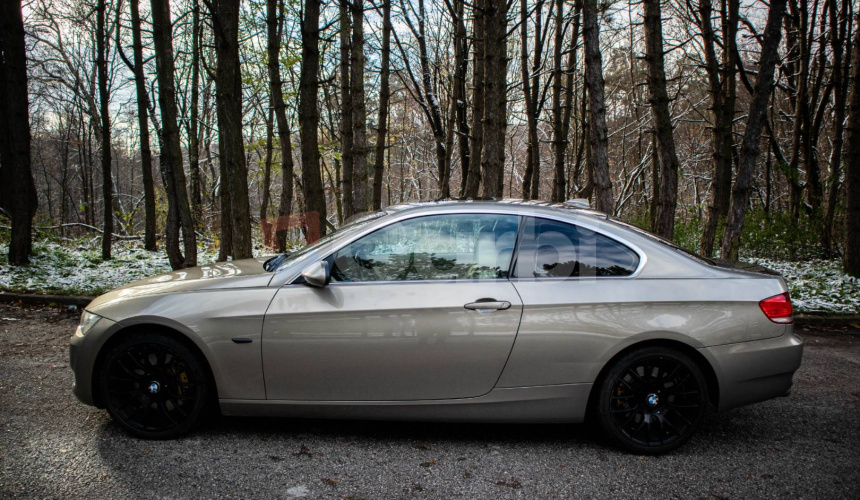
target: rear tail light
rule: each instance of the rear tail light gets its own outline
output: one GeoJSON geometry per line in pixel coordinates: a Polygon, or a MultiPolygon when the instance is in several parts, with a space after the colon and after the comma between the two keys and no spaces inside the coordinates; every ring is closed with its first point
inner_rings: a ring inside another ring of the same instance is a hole
{"type": "Polygon", "coordinates": [[[786,324],[793,322],[793,313],[791,301],[788,292],[783,293],[760,301],[759,305],[764,314],[771,321],[775,323],[786,324]]]}

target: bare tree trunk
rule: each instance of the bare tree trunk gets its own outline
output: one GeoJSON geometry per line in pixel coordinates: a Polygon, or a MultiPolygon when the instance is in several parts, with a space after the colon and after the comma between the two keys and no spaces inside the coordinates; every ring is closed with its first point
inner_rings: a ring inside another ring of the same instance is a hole
{"type": "MultiPolygon", "coordinates": [[[[144,193],[144,210],[145,214],[144,233],[144,249],[152,251],[157,249],[156,209],[155,194],[152,171],[152,155],[149,130],[149,98],[146,86],[147,82],[144,70],[141,30],[141,22],[139,12],[139,0],[130,0],[130,10],[132,26],[133,63],[126,61],[134,75],[136,93],[138,122],[141,157],[142,182],[144,193]]],[[[117,45],[120,49],[120,23],[117,22],[117,45]]]]}
{"type": "Polygon", "coordinates": [[[0,122],[0,207],[9,216],[12,226],[8,257],[10,265],[23,265],[28,263],[32,250],[32,219],[39,205],[31,168],[30,144],[31,140],[29,117],[25,39],[21,6],[19,1],[7,0],[0,5],[0,108],[4,117],[0,122]]]}
{"type": "Polygon", "coordinates": [[[367,117],[364,84],[364,66],[365,62],[364,47],[364,0],[352,0],[351,5],[353,25],[350,64],[350,80],[353,110],[352,123],[353,147],[353,213],[365,212],[368,208],[367,198],[369,175],[367,164],[367,140],[366,121],[367,117]]]}
{"type": "Polygon", "coordinates": [[[268,243],[269,236],[268,235],[271,230],[271,224],[268,220],[268,210],[270,202],[271,169],[273,152],[274,118],[274,108],[270,107],[266,121],[266,135],[264,165],[264,171],[263,175],[260,211],[260,222],[264,235],[268,243]]]}
{"type": "Polygon", "coordinates": [[[473,198],[478,196],[481,183],[481,165],[484,143],[484,117],[486,89],[484,83],[486,68],[487,16],[486,12],[488,0],[477,0],[474,12],[473,26],[475,51],[474,58],[472,104],[473,109],[472,114],[469,172],[463,193],[465,197],[473,198]]]}
{"type": "Polygon", "coordinates": [[[351,61],[351,37],[352,25],[349,0],[340,0],[339,4],[340,26],[340,91],[341,96],[340,113],[341,166],[342,170],[341,179],[342,214],[344,220],[349,219],[354,214],[354,202],[353,198],[354,188],[354,179],[353,146],[354,142],[353,127],[353,107],[350,65],[351,61]]]}
{"type": "Polygon", "coordinates": [[[486,0],[485,21],[485,51],[484,60],[485,70],[484,79],[485,103],[483,127],[484,131],[484,145],[481,157],[481,170],[483,182],[483,196],[488,197],[502,197],[504,175],[507,96],[507,54],[506,50],[508,6],[506,0],[486,0]]]}
{"type": "MultiPolygon", "coordinates": [[[[286,107],[283,95],[280,68],[280,50],[284,19],[284,0],[267,0],[267,36],[268,68],[270,92],[270,104],[274,111],[276,122],[282,161],[282,187],[278,216],[285,222],[289,220],[293,199],[293,174],[294,166],[292,154],[291,134],[286,114],[286,107]]],[[[276,233],[280,252],[286,251],[286,242],[287,230],[282,230],[276,233]]]]}
{"type": "Polygon", "coordinates": [[[192,216],[187,193],[182,158],[174,76],[174,56],[172,44],[172,32],[169,0],[151,0],[153,20],[153,38],[156,57],[157,78],[159,93],[158,99],[161,112],[161,156],[160,161],[168,197],[168,217],[166,246],[169,262],[174,269],[197,266],[197,248],[192,216]],[[181,228],[184,256],[179,248],[179,232],[181,228]]]}
{"type": "Polygon", "coordinates": [[[232,206],[228,181],[229,173],[227,163],[219,159],[224,157],[226,144],[222,133],[218,131],[219,171],[218,195],[220,214],[219,227],[220,241],[218,261],[226,261],[230,257],[232,250],[232,206]]]}
{"type": "Polygon", "coordinates": [[[461,166],[461,179],[460,196],[464,198],[470,171],[471,160],[470,141],[470,130],[468,119],[466,97],[466,82],[468,66],[468,40],[465,19],[464,0],[453,0],[453,9],[451,13],[454,25],[453,33],[454,37],[454,66],[453,97],[456,110],[456,123],[461,166]]]}
{"type": "Polygon", "coordinates": [[[827,258],[834,255],[832,238],[833,227],[840,185],[841,165],[844,141],[843,135],[845,118],[847,107],[848,84],[845,77],[848,73],[847,67],[850,62],[850,57],[845,57],[844,52],[845,45],[850,42],[847,28],[850,21],[850,5],[848,0],[843,0],[841,12],[837,11],[837,0],[828,0],[830,4],[830,12],[832,60],[832,73],[831,78],[834,89],[832,146],[830,160],[830,169],[828,183],[827,200],[823,223],[821,239],[823,253],[827,258]]]}
{"type": "Polygon", "coordinates": [[[226,171],[228,175],[226,184],[230,195],[230,219],[232,226],[232,244],[231,256],[235,259],[251,258],[252,254],[247,168],[245,161],[242,115],[242,85],[239,56],[239,45],[238,36],[240,3],[233,0],[213,0],[211,4],[217,63],[215,76],[216,88],[216,103],[219,127],[221,138],[225,143],[220,161],[226,163],[226,171]]]}
{"type": "Polygon", "coordinates": [[[701,27],[706,58],[706,67],[712,99],[712,108],[714,113],[713,144],[714,171],[711,186],[712,192],[699,249],[701,254],[710,257],[713,253],[713,249],[720,220],[724,219],[728,213],[731,197],[731,180],[734,137],[732,133],[736,99],[736,79],[737,31],[739,16],[739,0],[724,0],[725,9],[722,14],[723,34],[723,66],[721,70],[716,54],[716,42],[711,20],[711,0],[699,0],[699,20],[701,27]]]}
{"type": "Polygon", "coordinates": [[[656,150],[660,168],[660,195],[656,220],[652,222],[652,230],[657,234],[671,240],[673,236],[678,190],[678,177],[680,166],[676,152],[670,113],[663,54],[662,17],[661,0],[643,0],[644,10],[644,22],[646,53],[646,60],[648,68],[648,85],[650,92],[650,101],[657,146],[656,150]]]}
{"type": "MultiPolygon", "coordinates": [[[[562,80],[563,71],[562,64],[562,45],[564,25],[564,1],[556,0],[555,31],[555,38],[553,59],[554,63],[553,78],[553,96],[552,100],[553,114],[553,127],[554,169],[552,201],[560,202],[565,200],[567,191],[565,165],[564,159],[567,142],[567,135],[565,134],[564,113],[562,102],[562,95],[567,90],[563,89],[562,80]]],[[[568,49],[575,53],[575,44],[568,49]]],[[[574,71],[570,67],[567,71],[574,71]]]]}
{"type": "Polygon", "coordinates": [[[721,248],[721,258],[726,259],[737,260],[741,234],[752,188],[753,171],[759,152],[759,141],[766,117],[768,102],[774,86],[773,78],[778,57],[778,51],[781,35],[780,28],[786,5],[786,0],[771,0],[761,51],[758,76],[753,97],[750,105],[746,129],[742,142],[735,183],[732,192],[731,207],[723,237],[721,248]]]}
{"type": "Polygon", "coordinates": [[[106,2],[105,0],[99,0],[96,7],[97,19],[97,31],[96,35],[98,84],[101,125],[101,148],[102,192],[104,204],[104,214],[102,241],[102,258],[106,260],[111,259],[111,243],[113,231],[113,219],[114,203],[112,170],[111,127],[109,109],[107,52],[106,2]]]}
{"type": "MultiPolygon", "coordinates": [[[[421,70],[421,85],[423,97],[420,102],[430,124],[434,139],[435,154],[438,176],[438,197],[443,198],[450,196],[450,173],[446,162],[445,133],[440,102],[432,80],[430,61],[428,54],[426,35],[426,15],[424,0],[419,0],[418,29],[416,34],[418,41],[419,55],[421,70]]],[[[415,81],[416,88],[419,85],[415,81]]]]}
{"type": "MultiPolygon", "coordinates": [[[[522,187],[522,197],[527,200],[531,198],[533,189],[539,182],[539,172],[540,162],[538,132],[538,115],[535,88],[533,90],[529,66],[529,55],[528,0],[520,0],[520,17],[521,47],[520,60],[524,103],[527,121],[528,138],[524,173],[522,187]]],[[[534,56],[536,62],[540,62],[543,45],[541,39],[543,0],[537,0],[534,13],[536,17],[535,26],[534,56]]],[[[561,55],[561,33],[558,26],[562,21],[557,21],[554,54],[555,58],[560,61],[561,55]]],[[[560,0],[556,2],[559,6],[559,12],[563,12],[563,4],[560,0]]],[[[553,112],[556,113],[556,94],[553,98],[553,112]]],[[[532,71],[537,74],[538,68],[536,64],[532,71]]],[[[560,73],[561,69],[557,66],[554,71],[560,73]]],[[[554,84],[553,88],[554,92],[558,89],[554,84]]]]}
{"type": "Polygon", "coordinates": [[[318,131],[319,119],[318,106],[319,38],[320,2],[313,0],[304,3],[304,13],[302,21],[302,62],[300,75],[299,120],[301,143],[302,171],[302,185],[306,212],[316,212],[320,221],[319,234],[326,235],[326,199],[320,171],[318,144],[318,131]]]}
{"type": "Polygon", "coordinates": [[[794,107],[794,117],[792,126],[791,155],[788,166],[787,175],[789,182],[789,202],[791,215],[796,221],[799,217],[803,191],[799,169],[802,153],[802,144],[805,135],[809,133],[807,118],[809,114],[808,89],[809,55],[806,50],[806,35],[807,16],[805,0],[801,0],[804,5],[799,8],[796,0],[792,0],[789,4],[791,12],[785,16],[786,40],[789,50],[787,65],[790,76],[793,80],[795,92],[793,97],[794,107]]]}
{"type": "Polygon", "coordinates": [[[389,79],[390,73],[390,42],[392,26],[391,21],[391,0],[383,0],[383,25],[382,34],[380,87],[379,108],[377,126],[377,135],[375,149],[372,206],[373,210],[380,210],[382,201],[382,180],[384,172],[384,159],[388,129],[387,125],[389,113],[390,89],[389,79]]]}
{"type": "Polygon", "coordinates": [[[614,201],[608,163],[608,135],[607,131],[604,86],[605,82],[602,71],[602,57],[599,41],[598,9],[597,0],[578,0],[583,2],[583,35],[585,50],[585,67],[586,75],[585,79],[589,101],[590,142],[590,150],[589,161],[594,183],[594,193],[596,197],[596,209],[611,215],[614,210],[614,201]]]}
{"type": "MultiPolygon", "coordinates": [[[[851,86],[848,100],[849,104],[849,111],[846,129],[847,146],[845,172],[846,189],[845,246],[843,261],[843,268],[846,273],[856,277],[860,277],[860,29],[857,29],[852,43],[851,70],[851,86]]],[[[860,26],[860,13],[855,18],[855,25],[860,26]]]]}
{"type": "MultiPolygon", "coordinates": [[[[563,114],[561,125],[562,129],[558,136],[563,140],[554,144],[555,152],[556,170],[564,169],[566,151],[568,146],[574,105],[574,97],[575,73],[577,62],[577,46],[580,36],[581,1],[574,4],[574,15],[570,46],[568,54],[565,85],[563,89],[564,93],[563,114]],[[558,164],[560,160],[562,164],[560,168],[558,164]]],[[[573,169],[575,173],[579,171],[584,148],[581,144],[576,150],[576,156],[573,169]]],[[[567,193],[575,187],[575,180],[569,180],[567,190],[562,199],[568,198],[567,193]]],[[[580,97],[585,101],[585,95],[580,97]]],[[[584,132],[581,139],[584,139],[584,132]]]]}
{"type": "Polygon", "coordinates": [[[192,54],[190,112],[189,124],[187,128],[189,137],[189,162],[191,197],[191,204],[195,220],[198,227],[202,227],[202,199],[200,157],[199,114],[200,59],[201,55],[200,38],[200,8],[198,0],[194,0],[192,22],[192,54]]]}

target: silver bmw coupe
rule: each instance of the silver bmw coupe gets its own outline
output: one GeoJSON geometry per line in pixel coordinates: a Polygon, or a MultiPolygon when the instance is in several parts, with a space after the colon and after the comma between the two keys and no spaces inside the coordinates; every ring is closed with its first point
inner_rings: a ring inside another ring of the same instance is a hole
{"type": "Polygon", "coordinates": [[[581,422],[590,416],[615,444],[637,453],[660,453],[679,447],[695,433],[709,407],[724,410],[788,394],[802,357],[802,341],[793,334],[791,301],[781,277],[722,267],[645,232],[578,205],[497,201],[493,202],[433,202],[392,207],[359,219],[300,251],[263,261],[250,259],[186,269],[136,282],[101,296],[88,305],[70,344],[75,394],[84,403],[105,408],[120,426],[143,439],[179,437],[213,414],[299,417],[496,422],[581,422]]]}

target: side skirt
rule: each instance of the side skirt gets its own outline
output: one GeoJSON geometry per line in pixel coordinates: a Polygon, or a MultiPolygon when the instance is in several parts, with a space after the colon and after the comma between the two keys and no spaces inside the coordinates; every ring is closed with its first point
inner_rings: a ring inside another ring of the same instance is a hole
{"type": "Polygon", "coordinates": [[[587,403],[592,384],[565,384],[560,385],[495,389],[483,396],[472,398],[441,400],[395,401],[317,401],[220,399],[222,414],[232,416],[266,416],[312,418],[461,422],[526,423],[576,423],[584,420],[587,403]]]}

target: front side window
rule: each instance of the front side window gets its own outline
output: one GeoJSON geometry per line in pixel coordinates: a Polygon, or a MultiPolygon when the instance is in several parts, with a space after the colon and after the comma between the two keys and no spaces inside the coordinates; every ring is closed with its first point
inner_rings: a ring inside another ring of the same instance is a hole
{"type": "Polygon", "coordinates": [[[353,242],[336,252],[333,257],[332,281],[349,282],[431,280],[496,279],[507,278],[518,230],[519,217],[512,215],[474,214],[452,214],[418,217],[391,224],[353,242]]]}
{"type": "Polygon", "coordinates": [[[552,220],[529,217],[525,220],[514,276],[520,278],[548,278],[626,276],[633,274],[638,266],[639,258],[635,252],[622,244],[591,230],[570,224],[552,220]]]}

